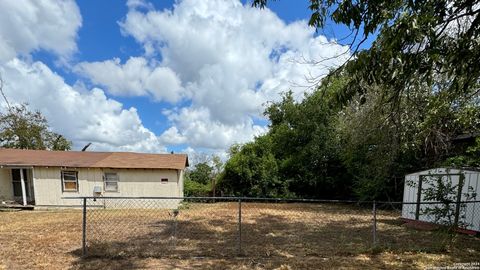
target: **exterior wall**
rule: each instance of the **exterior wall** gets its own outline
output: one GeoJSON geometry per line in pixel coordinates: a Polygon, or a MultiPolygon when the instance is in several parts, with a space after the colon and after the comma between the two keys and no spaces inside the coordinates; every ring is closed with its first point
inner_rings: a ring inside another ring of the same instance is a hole
{"type": "Polygon", "coordinates": [[[178,183],[179,183],[178,187],[179,193],[179,197],[184,197],[184,170],[178,170],[178,183]]]}
{"type": "Polygon", "coordinates": [[[13,187],[12,183],[11,172],[9,168],[1,168],[0,171],[0,201],[4,200],[7,201],[11,201],[14,199],[13,194],[13,187]]]}
{"type": "Polygon", "coordinates": [[[65,170],[78,172],[78,192],[62,192],[61,168],[48,168],[36,167],[34,170],[34,179],[35,199],[36,205],[80,205],[82,200],[70,199],[61,199],[65,197],[94,196],[93,191],[96,186],[100,187],[102,191],[102,196],[113,197],[176,197],[181,196],[179,185],[179,176],[183,175],[176,170],[158,170],[136,169],[101,169],[93,168],[65,169],[65,170]],[[117,192],[104,192],[103,174],[106,172],[117,172],[119,179],[117,192]],[[161,178],[169,178],[168,183],[162,183],[161,178]]]}
{"type": "MultiPolygon", "coordinates": [[[[460,179],[459,174],[464,176],[464,183],[462,187],[462,194],[461,201],[466,201],[464,194],[468,192],[469,186],[477,194],[476,201],[480,199],[480,172],[475,171],[454,169],[442,168],[437,168],[410,174],[405,176],[404,192],[403,197],[403,202],[417,202],[418,190],[418,186],[412,186],[408,184],[411,182],[418,185],[421,176],[428,177],[428,175],[445,175],[442,177],[449,177],[453,185],[458,185],[460,179]]],[[[467,229],[478,231],[480,231],[480,216],[475,213],[480,213],[480,203],[467,203],[465,210],[465,217],[459,220],[467,224],[467,229]]],[[[402,211],[402,217],[405,218],[415,220],[416,204],[403,204],[402,211]]],[[[430,205],[420,205],[420,211],[419,220],[429,222],[434,222],[434,218],[431,216],[421,214],[423,209],[429,207],[433,207],[436,205],[432,204],[430,205]]],[[[422,182],[422,190],[428,187],[428,183],[422,182]]],[[[424,201],[424,195],[421,194],[420,202],[424,201]]],[[[456,201],[456,197],[451,200],[456,201]]]]}

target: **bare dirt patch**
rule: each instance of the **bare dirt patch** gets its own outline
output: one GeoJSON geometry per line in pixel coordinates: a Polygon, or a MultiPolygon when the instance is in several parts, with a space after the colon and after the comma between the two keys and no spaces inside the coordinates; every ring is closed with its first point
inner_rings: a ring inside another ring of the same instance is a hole
{"type": "Polygon", "coordinates": [[[192,203],[182,207],[177,215],[172,210],[160,209],[99,209],[88,212],[87,236],[89,257],[81,259],[81,226],[82,212],[76,210],[0,212],[0,269],[246,269],[329,269],[334,268],[357,269],[361,268],[376,269],[394,268],[399,269],[424,268],[430,266],[444,266],[459,262],[476,262],[480,257],[480,238],[464,235],[449,236],[439,231],[424,231],[406,227],[398,218],[400,213],[392,211],[380,211],[378,215],[378,246],[372,247],[372,218],[370,209],[350,205],[316,204],[282,204],[242,203],[242,257],[238,253],[238,203],[197,204],[192,203]]]}

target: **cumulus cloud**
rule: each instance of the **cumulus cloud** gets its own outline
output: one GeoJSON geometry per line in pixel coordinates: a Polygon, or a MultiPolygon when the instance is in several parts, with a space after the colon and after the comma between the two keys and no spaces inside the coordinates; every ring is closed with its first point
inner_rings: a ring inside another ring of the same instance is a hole
{"type": "Polygon", "coordinates": [[[299,100],[311,84],[307,77],[318,78],[324,76],[330,69],[343,63],[348,57],[348,48],[339,45],[318,34],[303,21],[286,24],[275,14],[267,9],[261,10],[242,5],[238,0],[210,0],[206,1],[186,0],[177,2],[171,10],[156,10],[145,1],[128,1],[129,12],[120,24],[123,33],[133,37],[144,47],[145,53],[144,57],[148,59],[160,58],[157,64],[171,69],[181,81],[186,93],[191,100],[188,107],[178,108],[168,112],[171,126],[161,137],[164,142],[182,144],[186,142],[193,147],[221,148],[225,149],[234,142],[244,142],[265,131],[265,127],[256,125],[252,119],[261,117],[266,101],[278,101],[281,93],[291,89],[299,100]],[[309,60],[322,60],[322,65],[312,66],[304,63],[309,60]]]}
{"type": "MultiPolygon", "coordinates": [[[[67,60],[77,50],[76,39],[78,30],[81,25],[82,19],[78,8],[75,2],[67,0],[57,1],[50,0],[38,1],[16,0],[18,1],[0,1],[0,73],[4,82],[3,90],[11,103],[22,103],[27,102],[32,109],[41,111],[47,118],[53,130],[64,135],[74,142],[74,146],[78,148],[89,142],[93,142],[92,149],[99,150],[157,152],[166,152],[165,148],[154,133],[144,127],[135,108],[124,109],[122,104],[106,96],[103,90],[96,88],[90,89],[73,87],[65,83],[64,79],[54,72],[50,68],[40,61],[31,61],[31,52],[39,50],[45,50],[51,52],[62,60],[67,60]]],[[[156,68],[145,85],[154,84],[159,77],[168,82],[169,72],[156,68]]],[[[151,94],[157,96],[157,92],[151,94]]],[[[82,86],[82,82],[77,85],[82,86]]]]}
{"type": "Polygon", "coordinates": [[[235,125],[228,125],[218,121],[211,121],[210,111],[206,108],[183,108],[175,112],[169,111],[165,113],[170,121],[177,124],[163,133],[160,137],[160,141],[171,144],[179,144],[187,142],[190,147],[199,148],[207,148],[219,150],[225,150],[233,143],[242,143],[252,139],[255,136],[260,135],[266,131],[265,127],[254,124],[252,119],[246,117],[244,122],[240,122],[235,125]]]}
{"type": "Polygon", "coordinates": [[[268,9],[256,9],[243,5],[237,0],[184,0],[175,3],[172,9],[156,10],[152,4],[141,0],[127,1],[128,13],[119,24],[122,33],[135,39],[144,49],[144,55],[132,57],[123,62],[116,58],[98,62],[83,62],[73,65],[76,73],[90,80],[96,87],[85,87],[81,81],[72,87],[43,63],[30,59],[31,51],[46,50],[66,60],[78,50],[75,42],[82,18],[74,1],[19,1],[0,1],[0,71],[4,76],[6,93],[15,102],[27,102],[46,115],[55,131],[64,134],[78,145],[94,141],[93,149],[158,152],[165,151],[165,145],[180,145],[190,151],[200,150],[224,155],[231,143],[243,143],[265,132],[267,128],[253,120],[261,118],[265,102],[279,100],[281,92],[292,90],[299,100],[311,85],[305,76],[320,77],[347,59],[346,49],[318,34],[303,21],[286,23],[268,9]],[[114,100],[114,96],[148,96],[154,100],[172,103],[175,107],[164,110],[170,126],[158,136],[144,126],[135,108],[125,109],[122,104],[114,100]],[[323,66],[311,66],[301,62],[306,59],[317,60],[330,59],[322,62],[323,66]]]}
{"type": "Polygon", "coordinates": [[[161,145],[154,133],[144,127],[135,108],[124,109],[121,103],[106,97],[102,89],[96,88],[89,91],[78,91],[64,82],[63,78],[51,71],[47,66],[40,62],[28,63],[16,58],[0,66],[5,83],[4,91],[11,100],[18,103],[27,101],[33,109],[39,110],[46,116],[54,130],[64,135],[75,142],[78,147],[88,142],[93,142],[93,149],[102,150],[155,152],[166,152],[165,146],[161,145]]]}
{"type": "Polygon", "coordinates": [[[118,58],[101,62],[83,62],[76,65],[75,70],[79,73],[91,79],[93,83],[107,87],[108,91],[112,94],[118,96],[151,96],[158,101],[164,100],[169,102],[174,103],[180,100],[184,94],[180,81],[174,71],[167,67],[152,67],[148,64],[146,59],[141,57],[131,57],[123,66],[118,58]]]}
{"type": "Polygon", "coordinates": [[[17,0],[13,1],[0,1],[0,61],[7,61],[15,58],[18,54],[27,56],[30,52],[41,49],[53,52],[62,58],[67,58],[77,50],[76,42],[77,32],[82,23],[82,20],[79,9],[75,2],[71,0],[56,1],[54,0],[34,1],[24,0],[17,0]]]}

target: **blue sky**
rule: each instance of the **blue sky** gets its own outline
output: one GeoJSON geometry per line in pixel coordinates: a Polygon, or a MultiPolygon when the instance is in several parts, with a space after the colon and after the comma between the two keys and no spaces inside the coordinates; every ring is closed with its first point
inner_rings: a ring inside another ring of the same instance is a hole
{"type": "Polygon", "coordinates": [[[265,132],[268,121],[262,117],[265,102],[279,100],[282,92],[292,90],[298,99],[314,88],[314,84],[304,78],[309,73],[313,79],[322,78],[329,68],[337,66],[348,58],[347,48],[332,41],[348,34],[348,28],[329,23],[327,28],[316,31],[305,24],[310,15],[306,1],[272,1],[266,10],[253,9],[247,4],[234,0],[139,1],[48,1],[44,3],[24,0],[15,3],[0,3],[0,22],[0,72],[5,82],[4,90],[13,103],[26,102],[46,116],[55,131],[64,134],[72,140],[76,149],[91,141],[93,150],[153,152],[171,151],[192,153],[205,152],[225,156],[225,152],[232,143],[244,143],[265,132]],[[338,56],[321,68],[307,64],[304,60],[316,60],[338,56]]]}

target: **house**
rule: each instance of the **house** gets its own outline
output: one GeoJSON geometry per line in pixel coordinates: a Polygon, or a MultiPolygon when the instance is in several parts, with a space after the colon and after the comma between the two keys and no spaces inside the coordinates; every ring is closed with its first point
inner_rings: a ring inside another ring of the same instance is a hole
{"type": "Polygon", "coordinates": [[[476,232],[480,232],[480,171],[475,169],[438,168],[434,168],[427,170],[406,175],[405,179],[402,212],[402,218],[408,220],[433,223],[447,224],[451,222],[465,229],[476,232]],[[427,194],[431,193],[435,194],[438,190],[449,191],[444,193],[432,201],[438,201],[437,198],[442,197],[450,202],[449,207],[451,215],[447,217],[435,215],[435,209],[448,209],[445,204],[430,203],[427,194]],[[442,188],[439,189],[439,183],[442,188]]]}
{"type": "Polygon", "coordinates": [[[183,197],[183,188],[184,170],[188,165],[188,156],[183,154],[153,154],[122,152],[89,152],[65,151],[28,150],[0,148],[0,202],[15,201],[24,205],[49,206],[55,206],[78,205],[80,200],[64,199],[68,197],[90,196],[94,195],[116,197],[183,197]]]}

